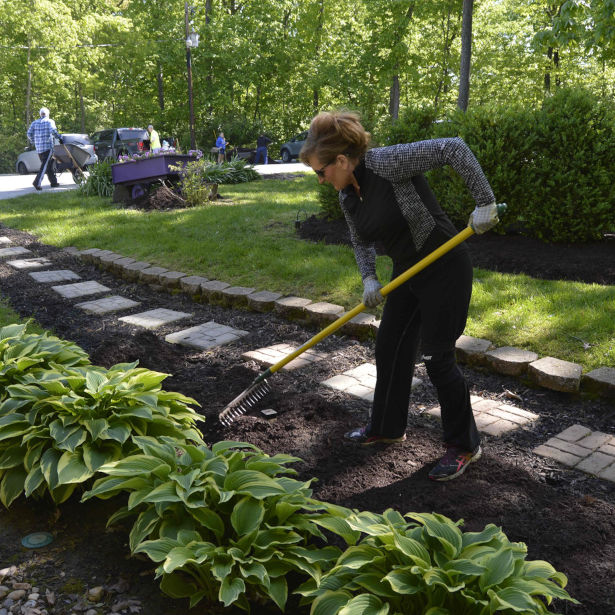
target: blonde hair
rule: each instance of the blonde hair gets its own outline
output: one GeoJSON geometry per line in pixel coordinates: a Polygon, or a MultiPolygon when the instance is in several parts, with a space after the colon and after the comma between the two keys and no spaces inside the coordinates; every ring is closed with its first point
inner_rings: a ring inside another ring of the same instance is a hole
{"type": "Polygon", "coordinates": [[[346,111],[335,111],[333,112],[322,112],[315,116],[311,122],[307,138],[302,148],[299,156],[301,161],[307,164],[309,158],[315,155],[321,162],[326,163],[332,162],[338,155],[342,154],[354,159],[361,158],[368,148],[371,135],[365,130],[360,121],[360,117],[358,113],[346,111]]]}

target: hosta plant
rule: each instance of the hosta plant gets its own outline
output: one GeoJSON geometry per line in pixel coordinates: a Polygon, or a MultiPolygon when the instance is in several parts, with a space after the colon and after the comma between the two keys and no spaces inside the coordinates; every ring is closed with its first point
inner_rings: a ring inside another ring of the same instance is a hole
{"type": "Polygon", "coordinates": [[[191,441],[202,442],[200,433],[195,426],[200,416],[189,406],[198,402],[178,393],[162,391],[160,384],[168,375],[137,367],[136,363],[116,365],[109,369],[93,366],[40,370],[35,374],[26,373],[18,378],[19,383],[7,387],[7,398],[0,403],[0,500],[7,508],[20,494],[40,496],[48,490],[56,504],[65,501],[79,485],[89,480],[103,464],[129,455],[137,450],[133,440],[135,436],[171,436],[179,442],[191,441]]]}
{"type": "Polygon", "coordinates": [[[129,516],[138,515],[130,533],[130,547],[133,552],[146,554],[159,565],[156,572],[161,579],[161,588],[172,597],[189,597],[191,607],[204,599],[211,604],[219,600],[226,606],[234,604],[248,611],[251,603],[272,599],[283,611],[288,597],[287,574],[296,573],[318,580],[342,552],[337,547],[321,546],[326,538],[314,521],[321,520],[324,525],[335,525],[331,519],[346,516],[351,511],[311,499],[310,481],[302,482],[290,477],[297,472],[287,466],[299,459],[286,455],[269,456],[250,444],[237,442],[219,442],[210,447],[179,444],[170,438],[137,437],[135,441],[142,453],[106,464],[99,470],[109,476],[98,479],[84,498],[113,496],[122,491],[130,492],[127,505],[116,513],[108,522],[129,516]]]}
{"type": "Polygon", "coordinates": [[[86,352],[74,343],[62,340],[48,333],[39,334],[27,333],[27,324],[13,324],[0,328],[0,401],[8,396],[7,387],[18,382],[18,378],[26,373],[34,370],[49,369],[60,370],[64,367],[81,366],[89,365],[90,361],[86,352]]]}
{"type": "Polygon", "coordinates": [[[526,561],[527,547],[522,543],[510,542],[500,528],[489,523],[481,532],[464,533],[459,528],[462,521],[456,523],[442,515],[411,513],[404,516],[392,510],[387,510],[381,515],[365,512],[352,515],[346,520],[347,525],[365,536],[357,543],[347,548],[337,561],[335,566],[320,579],[310,579],[297,591],[304,596],[304,603],[312,602],[311,615],[387,615],[484,615],[521,613],[525,615],[549,613],[548,607],[554,598],[578,603],[564,590],[567,578],[545,561],[526,561]]]}

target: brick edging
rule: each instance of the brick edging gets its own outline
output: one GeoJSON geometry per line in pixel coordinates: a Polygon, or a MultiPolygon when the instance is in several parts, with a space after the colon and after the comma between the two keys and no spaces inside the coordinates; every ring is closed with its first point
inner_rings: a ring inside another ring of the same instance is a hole
{"type": "MultiPolygon", "coordinates": [[[[309,299],[232,285],[221,281],[169,270],[117,254],[111,251],[94,248],[82,250],[69,246],[64,251],[126,280],[137,281],[172,293],[183,292],[196,301],[259,312],[274,311],[285,319],[324,328],[345,313],[345,307],[324,302],[313,302],[309,299]]],[[[561,392],[577,394],[581,392],[615,399],[615,369],[604,366],[583,374],[581,365],[551,357],[540,357],[536,353],[508,346],[496,348],[491,341],[462,335],[456,343],[456,354],[459,362],[472,366],[480,366],[494,372],[527,379],[540,387],[561,392]]],[[[364,340],[376,336],[380,322],[371,314],[362,312],[339,328],[339,333],[364,340]]]]}

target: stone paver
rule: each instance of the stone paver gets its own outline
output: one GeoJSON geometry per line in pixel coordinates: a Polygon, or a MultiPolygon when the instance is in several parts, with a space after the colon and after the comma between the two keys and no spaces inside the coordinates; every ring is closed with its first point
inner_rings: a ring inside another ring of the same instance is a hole
{"type": "Polygon", "coordinates": [[[12,242],[8,237],[4,236],[0,237],[0,245],[7,245],[12,243],[12,242]]]}
{"type": "Polygon", "coordinates": [[[326,302],[319,302],[315,303],[311,303],[305,306],[305,314],[314,322],[319,326],[327,325],[333,322],[343,315],[345,311],[343,306],[326,302]]]}
{"type": "Polygon", "coordinates": [[[18,270],[36,269],[37,268],[46,267],[52,265],[52,261],[44,257],[35,257],[37,258],[19,259],[15,260],[7,261],[7,264],[18,270]]]}
{"type": "Polygon", "coordinates": [[[247,307],[248,304],[247,297],[255,291],[255,288],[238,286],[230,286],[220,290],[222,304],[228,307],[247,307]]]}
{"type": "Polygon", "coordinates": [[[189,293],[193,295],[201,295],[201,284],[205,282],[210,281],[206,278],[201,276],[187,276],[179,279],[179,283],[182,290],[189,293]]]}
{"type": "Polygon", "coordinates": [[[303,319],[305,318],[305,307],[313,302],[309,299],[293,296],[289,296],[278,299],[274,303],[274,308],[275,312],[290,320],[303,319]]]}
{"type": "MultiPolygon", "coordinates": [[[[476,424],[479,431],[495,436],[499,436],[517,429],[529,426],[532,422],[539,418],[538,415],[522,410],[511,405],[497,400],[471,395],[471,402],[476,424]]],[[[426,411],[433,416],[440,417],[440,406],[433,406],[426,411]]]]}
{"type": "Polygon", "coordinates": [[[180,288],[180,280],[185,277],[187,277],[187,274],[177,271],[166,271],[168,272],[161,273],[159,277],[160,283],[166,288],[180,288]]]}
{"type": "MultiPolygon", "coordinates": [[[[242,353],[242,358],[254,360],[263,366],[270,367],[278,362],[296,350],[299,347],[283,343],[276,345],[242,353]]],[[[286,370],[291,370],[300,368],[322,360],[328,358],[328,354],[316,351],[312,348],[310,348],[288,363],[281,369],[286,370]]]]}
{"type": "Polygon", "coordinates": [[[221,291],[230,287],[230,284],[219,280],[209,280],[209,281],[201,283],[200,287],[202,296],[207,302],[216,304],[223,302],[221,291]]]}
{"type": "Polygon", "coordinates": [[[275,301],[282,297],[282,294],[268,291],[259,291],[249,294],[247,297],[247,302],[248,306],[255,311],[262,313],[272,311],[274,308],[275,301]]]}
{"type": "Polygon", "coordinates": [[[339,334],[346,334],[363,340],[368,338],[373,337],[375,328],[377,328],[377,323],[379,323],[374,315],[362,312],[356,315],[339,329],[339,334]]]}
{"type": "MultiPolygon", "coordinates": [[[[376,380],[376,364],[366,363],[321,382],[323,385],[335,390],[341,391],[367,401],[373,401],[374,392],[376,380]]],[[[412,384],[412,390],[423,383],[420,379],[413,377],[412,384]]]]}
{"type": "Polygon", "coordinates": [[[123,276],[127,279],[131,281],[137,281],[141,272],[151,267],[150,263],[142,261],[138,261],[136,262],[130,263],[122,266],[123,276]]]}
{"type": "Polygon", "coordinates": [[[119,311],[138,306],[140,303],[117,295],[96,300],[76,304],[76,306],[88,313],[93,314],[102,314],[119,311]]]}
{"type": "Polygon", "coordinates": [[[28,254],[32,254],[31,250],[25,248],[20,246],[14,246],[16,247],[0,248],[0,258],[7,258],[15,256],[23,255],[28,254]]]}
{"type": "Polygon", "coordinates": [[[166,324],[191,316],[191,314],[162,308],[158,308],[132,315],[121,317],[118,320],[137,326],[143,327],[147,329],[154,329],[166,324]]]}
{"type": "Polygon", "coordinates": [[[67,281],[82,279],[81,276],[69,270],[52,270],[50,271],[43,271],[28,273],[32,278],[38,282],[45,283],[67,281]]]}
{"type": "Polygon", "coordinates": [[[494,347],[492,342],[488,340],[463,335],[456,341],[456,353],[457,359],[461,362],[474,365],[482,365],[486,364],[486,360],[485,353],[494,347]]]}
{"type": "Polygon", "coordinates": [[[563,392],[575,392],[579,391],[582,371],[582,366],[578,364],[550,357],[544,357],[531,363],[528,367],[528,373],[531,379],[541,386],[553,390],[563,392]]]}
{"type": "Polygon", "coordinates": [[[62,296],[69,299],[110,291],[111,289],[95,281],[88,281],[79,283],[56,286],[51,288],[62,296]]]}
{"type": "Polygon", "coordinates": [[[484,354],[487,362],[496,372],[508,375],[517,376],[524,374],[527,370],[528,365],[538,359],[537,353],[507,346],[488,351],[484,354]]]}
{"type": "Polygon", "coordinates": [[[233,342],[248,334],[248,332],[210,321],[209,322],[164,336],[165,340],[170,343],[175,343],[195,348],[202,350],[221,345],[233,342]]]}
{"type": "Polygon", "coordinates": [[[153,266],[148,268],[140,270],[139,277],[140,281],[149,284],[156,284],[160,283],[160,275],[169,271],[162,267],[153,266]]]}
{"type": "Polygon", "coordinates": [[[552,459],[567,466],[615,483],[615,436],[597,431],[593,431],[583,425],[574,425],[532,450],[538,455],[552,459]]]}
{"type": "Polygon", "coordinates": [[[582,376],[581,385],[584,389],[611,397],[615,397],[615,368],[607,367],[599,367],[582,376]]]}

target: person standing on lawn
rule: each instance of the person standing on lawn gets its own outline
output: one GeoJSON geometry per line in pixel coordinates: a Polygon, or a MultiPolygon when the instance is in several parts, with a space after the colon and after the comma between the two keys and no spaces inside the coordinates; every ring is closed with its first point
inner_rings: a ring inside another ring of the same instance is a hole
{"type": "Polygon", "coordinates": [[[161,145],[160,138],[158,132],[154,128],[151,123],[147,128],[150,135],[150,151],[153,153],[158,153],[162,147],[161,145]]]}
{"type": "Polygon", "coordinates": [[[220,132],[215,145],[218,149],[218,162],[219,164],[225,161],[226,156],[225,151],[228,143],[225,139],[223,132],[220,132]]]}
{"type": "MultiPolygon", "coordinates": [[[[300,153],[300,159],[315,171],[320,183],[328,182],[339,192],[341,208],[345,216],[364,288],[363,303],[372,308],[384,301],[376,271],[375,241],[380,243],[393,263],[392,277],[396,277],[455,235],[457,231],[438,203],[424,175],[429,170],[449,165],[463,178],[477,205],[470,217],[470,224],[476,233],[485,232],[497,222],[497,209],[493,192],[476,158],[461,138],[447,138],[369,149],[369,135],[360,122],[358,114],[347,112],[322,112],[312,120],[307,139],[300,153]]],[[[345,438],[358,444],[391,443],[405,441],[412,379],[420,345],[428,375],[438,393],[446,452],[428,476],[433,480],[444,481],[457,477],[483,454],[472,410],[468,385],[456,362],[454,344],[465,328],[472,287],[472,268],[467,247],[460,244],[388,295],[376,341],[377,378],[370,418],[367,425],[346,432],[345,438]]]]}
{"type": "Polygon", "coordinates": [[[51,186],[53,188],[59,186],[55,173],[53,163],[50,157],[53,150],[53,136],[57,137],[61,144],[64,142],[62,137],[58,132],[54,121],[49,117],[50,113],[48,108],[42,107],[39,112],[39,119],[33,121],[30,125],[27,132],[27,138],[35,147],[41,164],[38,172],[33,182],[35,189],[39,191],[42,190],[41,184],[45,170],[51,186]]]}
{"type": "Polygon", "coordinates": [[[273,141],[263,133],[257,139],[257,145],[254,164],[259,164],[261,160],[263,164],[268,165],[268,151],[267,146],[273,141]]]}

